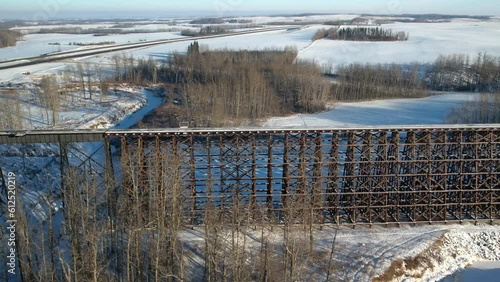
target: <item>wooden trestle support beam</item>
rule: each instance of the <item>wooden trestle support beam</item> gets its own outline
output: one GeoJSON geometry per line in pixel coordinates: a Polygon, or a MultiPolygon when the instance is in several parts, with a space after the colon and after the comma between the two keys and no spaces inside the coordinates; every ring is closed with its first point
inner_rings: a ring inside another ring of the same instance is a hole
{"type": "Polygon", "coordinates": [[[147,217],[152,202],[160,195],[180,207],[185,224],[199,224],[205,222],[208,210],[222,222],[245,221],[249,224],[290,222],[297,223],[366,225],[379,224],[431,223],[478,221],[493,222],[500,219],[500,125],[472,126],[446,126],[395,128],[259,130],[195,130],[66,132],[0,133],[0,144],[58,142],[61,149],[61,176],[68,165],[92,174],[104,189],[110,217],[117,212],[116,198],[125,197],[123,203],[144,207],[133,220],[140,221],[147,217]],[[100,148],[91,152],[80,149],[78,142],[101,142],[100,148]]]}
{"type": "Polygon", "coordinates": [[[158,185],[159,171],[168,171],[181,188],[186,222],[202,223],[207,209],[218,210],[220,221],[244,220],[250,223],[268,222],[277,223],[288,221],[294,223],[313,222],[317,224],[329,223],[358,225],[482,221],[492,222],[500,218],[500,128],[462,128],[398,129],[394,129],[260,131],[206,132],[166,132],[135,134],[119,133],[107,133],[111,139],[120,137],[124,192],[132,185],[139,189],[143,198],[154,186],[169,189],[169,184],[158,185]]]}

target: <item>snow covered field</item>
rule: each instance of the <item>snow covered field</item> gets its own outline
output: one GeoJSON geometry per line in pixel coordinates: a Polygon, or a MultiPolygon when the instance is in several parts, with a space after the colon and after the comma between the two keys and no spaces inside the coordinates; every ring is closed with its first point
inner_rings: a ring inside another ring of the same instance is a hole
{"type": "Polygon", "coordinates": [[[460,94],[455,94],[437,95],[426,98],[414,99],[404,99],[384,100],[335,104],[328,110],[324,112],[315,114],[300,114],[287,117],[281,117],[271,118],[264,123],[264,127],[332,127],[380,126],[438,124],[443,124],[446,116],[450,111],[454,107],[464,102],[473,100],[478,94],[460,94]]]}
{"type": "MultiPolygon", "coordinates": [[[[105,42],[115,42],[115,44],[136,43],[136,42],[178,38],[183,38],[180,31],[188,29],[199,31],[199,28],[189,24],[178,24],[174,25],[168,24],[140,24],[124,28],[114,28],[127,32],[132,32],[128,34],[113,34],[98,36],[91,34],[68,34],[52,33],[40,34],[34,33],[43,28],[47,29],[62,28],[76,28],[89,29],[94,28],[99,29],[108,28],[112,28],[113,24],[108,23],[85,25],[80,26],[67,24],[63,25],[33,26],[18,28],[12,28],[26,34],[14,47],[0,48],[0,61],[9,59],[22,58],[64,51],[90,48],[88,46],[68,45],[75,42],[85,44],[105,42]],[[135,32],[138,30],[147,32],[142,33],[135,32]],[[154,32],[163,30],[162,32],[154,32]],[[53,45],[57,43],[61,45],[53,45]]],[[[221,25],[239,31],[248,30],[248,28],[239,28],[247,26],[242,24],[225,24],[221,25]]]]}
{"type": "MultiPolygon", "coordinates": [[[[428,63],[433,61],[440,55],[460,53],[469,54],[472,58],[481,52],[500,57],[500,21],[483,22],[467,20],[457,21],[449,23],[398,23],[383,25],[384,28],[390,28],[396,31],[403,31],[411,33],[409,41],[403,42],[363,42],[324,40],[320,40],[313,43],[311,39],[318,29],[332,27],[321,25],[313,25],[301,28],[300,30],[280,31],[246,35],[227,38],[218,38],[203,40],[198,40],[200,44],[215,50],[220,49],[226,49],[237,50],[241,49],[258,50],[273,48],[295,47],[299,52],[298,59],[312,61],[323,67],[331,66],[334,68],[340,65],[354,63],[392,63],[405,64],[416,62],[428,63]]],[[[138,57],[153,57],[159,59],[164,58],[174,52],[185,52],[190,42],[175,43],[128,51],[138,57]]],[[[109,58],[111,54],[104,56],[109,58]]]]}
{"type": "Polygon", "coordinates": [[[348,14],[344,15],[340,14],[335,14],[333,15],[320,15],[298,16],[263,16],[245,17],[241,17],[241,19],[252,21],[258,24],[264,24],[286,22],[307,23],[311,22],[322,23],[327,21],[344,20],[351,20],[356,18],[360,16],[355,14],[348,14]]]}
{"type": "MultiPolygon", "coordinates": [[[[230,50],[239,50],[244,49],[249,50],[282,49],[288,47],[295,47],[299,50],[304,49],[312,43],[311,38],[320,26],[313,26],[294,31],[273,31],[256,34],[242,35],[230,37],[207,39],[198,41],[200,45],[204,45],[213,50],[229,49],[230,50]]],[[[151,57],[159,59],[164,58],[175,52],[185,53],[191,41],[161,45],[126,52],[131,53],[136,57],[141,57],[146,58],[151,57]]]]}
{"type": "Polygon", "coordinates": [[[74,34],[31,34],[23,36],[23,41],[19,41],[15,47],[0,48],[0,61],[16,58],[21,58],[34,56],[38,56],[44,54],[70,50],[85,49],[86,47],[75,45],[68,45],[74,42],[86,44],[104,42],[114,42],[117,44],[133,43],[146,40],[147,41],[163,39],[181,38],[180,31],[176,32],[144,33],[132,33],[119,35],[93,36],[93,34],[84,34],[80,35],[74,34]],[[49,45],[49,43],[58,43],[61,45],[49,45]]]}
{"type": "MultiPolygon", "coordinates": [[[[299,52],[298,59],[313,61],[323,67],[354,63],[397,63],[404,64],[417,61],[422,62],[431,62],[442,54],[465,53],[473,57],[480,52],[485,52],[494,56],[500,56],[500,20],[496,19],[488,21],[462,20],[457,20],[447,23],[398,23],[382,25],[386,28],[390,28],[396,31],[403,31],[411,33],[409,41],[403,42],[359,42],[347,41],[319,40],[313,43],[311,39],[318,29],[332,27],[318,24],[303,27],[299,30],[277,31],[228,37],[199,40],[200,44],[212,49],[226,49],[237,50],[241,49],[258,50],[273,48],[295,47],[299,52]]],[[[162,38],[173,38],[180,37],[179,31],[169,33],[154,33],[115,35],[95,37],[91,35],[31,34],[26,36],[26,41],[20,41],[16,47],[4,48],[0,49],[0,61],[15,57],[25,57],[58,51],[59,46],[47,44],[53,42],[61,42],[62,51],[76,46],[63,45],[72,42],[85,42],[114,41],[118,43],[136,42],[140,40],[150,40],[162,38]]],[[[126,51],[117,53],[132,54],[136,57],[162,59],[168,57],[174,52],[185,52],[191,41],[166,44],[126,51]]],[[[0,71],[0,81],[15,81],[24,78],[18,74],[24,71],[48,69],[53,68],[54,64],[42,64],[37,66],[33,66],[0,71]]],[[[59,62],[59,66],[81,60],[110,64],[113,53],[107,53],[100,56],[59,62]]],[[[272,20],[286,20],[269,17],[255,17],[254,22],[266,22],[272,20]]],[[[338,19],[343,17],[334,17],[322,16],[322,21],[338,19]]],[[[306,16],[302,21],[308,21],[306,16]]]]}
{"type": "Polygon", "coordinates": [[[334,67],[345,64],[358,63],[389,63],[406,64],[414,62],[428,63],[433,61],[440,55],[460,53],[469,54],[472,58],[481,52],[500,57],[500,21],[483,22],[467,20],[456,20],[450,23],[398,23],[382,25],[382,28],[389,28],[395,31],[409,32],[409,41],[387,42],[365,42],[339,41],[323,39],[317,41],[299,55],[299,59],[314,61],[320,65],[330,65],[334,67]]]}

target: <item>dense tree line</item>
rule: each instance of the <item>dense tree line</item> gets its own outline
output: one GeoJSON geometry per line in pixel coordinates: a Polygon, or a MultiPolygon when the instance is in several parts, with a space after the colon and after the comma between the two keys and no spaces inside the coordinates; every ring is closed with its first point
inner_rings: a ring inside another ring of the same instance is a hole
{"type": "Polygon", "coordinates": [[[169,32],[178,31],[178,28],[156,29],[132,29],[110,28],[90,28],[86,29],[79,27],[57,27],[53,28],[42,28],[35,33],[42,34],[51,34],[55,33],[64,34],[93,34],[97,36],[101,36],[111,34],[122,34],[145,33],[150,33],[169,32]]]}
{"type": "Polygon", "coordinates": [[[459,54],[438,57],[434,63],[422,66],[416,64],[412,66],[388,65],[353,64],[339,67],[335,74],[336,80],[332,88],[333,99],[353,101],[392,98],[410,98],[427,96],[429,90],[446,91],[459,91],[496,93],[500,92],[500,59],[483,53],[472,59],[468,56],[459,54]]]}
{"type": "MultiPolygon", "coordinates": [[[[137,83],[150,82],[159,82],[170,85],[169,98],[169,105],[174,103],[183,107],[181,120],[194,120],[198,126],[216,126],[247,121],[252,121],[256,119],[293,112],[313,112],[324,109],[331,84],[322,74],[321,70],[312,63],[300,63],[294,62],[298,52],[294,49],[258,51],[209,51],[201,52],[194,42],[190,47],[190,52],[184,55],[180,54],[173,55],[169,61],[159,66],[152,60],[139,60],[135,64],[133,59],[123,57],[114,62],[118,70],[122,70],[116,79],[126,79],[137,83]]],[[[160,108],[158,116],[164,116],[160,108]]],[[[172,127],[177,124],[167,124],[172,127]]]]}
{"type": "Polygon", "coordinates": [[[0,29],[10,29],[16,27],[20,27],[29,25],[28,23],[23,20],[8,20],[6,21],[0,21],[0,29]]]}
{"type": "Polygon", "coordinates": [[[253,23],[253,20],[247,19],[230,19],[226,22],[231,23],[236,23],[245,24],[249,24],[253,23]]]}
{"type": "Polygon", "coordinates": [[[127,23],[118,23],[112,26],[109,27],[111,28],[131,28],[136,26],[136,23],[131,23],[125,22],[127,23]]]}
{"type": "Polygon", "coordinates": [[[196,19],[191,21],[190,24],[219,24],[224,23],[224,19],[220,18],[199,18],[201,19],[196,19]]]}
{"type": "Polygon", "coordinates": [[[323,29],[318,30],[314,36],[313,35],[313,40],[323,39],[324,38],[334,40],[363,41],[407,41],[409,37],[408,33],[400,31],[401,32],[395,32],[390,29],[385,29],[378,27],[374,28],[370,27],[345,27],[341,28],[337,28],[323,29]]]}
{"type": "Polygon", "coordinates": [[[426,73],[426,79],[430,89],[442,91],[465,91],[488,92],[494,92],[500,90],[500,58],[491,56],[485,53],[479,53],[476,58],[471,58],[467,55],[459,54],[444,56],[440,56],[428,69],[426,73]]]}
{"type": "Polygon", "coordinates": [[[20,32],[11,30],[1,30],[0,28],[0,48],[12,46],[15,46],[17,42],[21,37],[22,36],[20,32]]]}
{"type": "Polygon", "coordinates": [[[181,35],[186,36],[192,36],[190,37],[199,36],[221,34],[228,32],[225,28],[217,26],[206,26],[199,29],[200,30],[186,29],[181,31],[181,35]]]}
{"type": "Polygon", "coordinates": [[[351,21],[349,20],[329,20],[331,21],[327,21],[322,24],[326,25],[337,26],[346,25],[350,24],[351,21]]]}
{"type": "Polygon", "coordinates": [[[419,76],[420,66],[415,64],[410,68],[404,68],[396,64],[388,65],[370,65],[353,64],[340,67],[337,72],[338,78],[335,84],[333,85],[331,94],[337,100],[357,101],[364,100],[395,98],[410,98],[423,97],[428,95],[419,76]]]}

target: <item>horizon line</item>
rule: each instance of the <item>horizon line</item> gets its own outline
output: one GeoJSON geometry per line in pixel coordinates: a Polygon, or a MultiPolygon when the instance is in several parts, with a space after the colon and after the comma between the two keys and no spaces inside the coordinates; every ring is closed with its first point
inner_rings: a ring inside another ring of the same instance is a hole
{"type": "MultiPolygon", "coordinates": [[[[346,12],[300,12],[292,11],[280,13],[269,11],[232,11],[221,14],[212,10],[202,10],[196,11],[190,10],[160,11],[122,11],[118,12],[104,11],[97,11],[89,10],[85,11],[79,10],[67,10],[58,15],[51,16],[46,17],[45,21],[62,20],[85,20],[90,19],[94,20],[119,19],[148,19],[144,13],[150,13],[155,14],[149,19],[174,18],[193,18],[208,17],[217,18],[240,17],[257,17],[261,16],[276,17],[299,17],[329,15],[349,15],[372,16],[400,16],[405,17],[431,15],[458,17],[485,17],[494,18],[500,16],[493,14],[470,14],[448,13],[437,13],[433,12],[427,13],[368,13],[346,12]],[[78,16],[68,15],[66,14],[78,13],[78,16]],[[81,15],[86,13],[93,14],[96,16],[88,15],[81,15]],[[101,14],[113,13],[113,15],[103,15],[101,14]],[[132,12],[138,16],[130,15],[132,12]],[[162,13],[166,15],[157,15],[162,13]],[[95,15],[97,13],[102,15],[95,15]]],[[[26,21],[43,21],[41,20],[31,20],[26,16],[16,16],[4,17],[0,16],[0,21],[13,21],[17,20],[26,21]]],[[[14,13],[25,14],[41,13],[40,11],[10,11],[14,13]]]]}

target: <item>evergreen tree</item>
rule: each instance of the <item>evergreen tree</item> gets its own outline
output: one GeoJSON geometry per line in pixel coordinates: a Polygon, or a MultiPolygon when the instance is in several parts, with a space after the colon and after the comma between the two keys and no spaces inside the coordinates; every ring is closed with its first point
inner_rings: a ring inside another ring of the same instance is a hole
{"type": "Polygon", "coordinates": [[[188,48],[188,54],[198,54],[200,50],[199,49],[199,45],[198,41],[195,41],[189,45],[188,48]]]}

